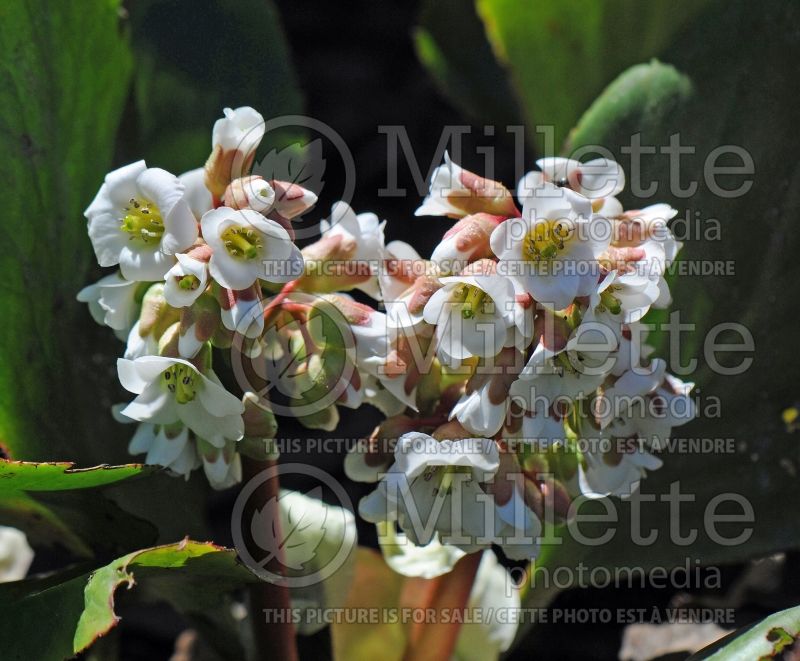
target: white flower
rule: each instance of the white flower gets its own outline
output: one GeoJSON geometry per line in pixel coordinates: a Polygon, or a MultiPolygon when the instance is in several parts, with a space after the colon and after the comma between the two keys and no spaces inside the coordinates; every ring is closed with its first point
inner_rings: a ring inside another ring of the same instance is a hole
{"type": "Polygon", "coordinates": [[[205,214],[201,220],[203,236],[213,252],[209,265],[211,276],[224,287],[233,290],[243,290],[254,284],[257,279],[280,283],[287,282],[299,276],[303,270],[303,259],[299,250],[291,240],[286,230],[279,224],[250,209],[236,210],[226,207],[221,207],[205,214]]]}
{"type": "Polygon", "coordinates": [[[516,379],[522,368],[523,357],[520,352],[512,348],[504,348],[493,360],[479,361],[474,373],[465,386],[465,391],[451,411],[450,418],[456,418],[463,427],[472,433],[481,436],[492,437],[500,430],[506,418],[510,401],[508,397],[509,387],[516,379]]]}
{"type": "Polygon", "coordinates": [[[395,448],[395,462],[372,493],[361,500],[359,510],[362,517],[373,522],[397,520],[401,528],[414,544],[423,545],[430,543],[438,533],[443,542],[452,544],[470,552],[489,545],[493,531],[486,531],[484,511],[486,500],[480,484],[492,478],[499,465],[498,449],[494,441],[486,439],[437,440],[420,432],[411,432],[400,437],[395,448]]]}
{"type": "Polygon", "coordinates": [[[202,374],[187,360],[157,356],[144,356],[135,360],[119,359],[117,363],[119,379],[125,389],[138,396],[121,411],[122,415],[141,422],[149,422],[159,425],[170,425],[180,421],[201,437],[218,447],[224,447],[226,440],[240,440],[244,432],[242,414],[244,407],[241,401],[225,390],[213,372],[202,374]]]}
{"type": "Polygon", "coordinates": [[[177,262],[167,273],[165,277],[164,297],[171,307],[179,308],[191,306],[205,290],[208,284],[209,277],[208,272],[208,262],[197,259],[185,253],[178,253],[177,262]]]}
{"type": "Polygon", "coordinates": [[[518,212],[510,192],[502,184],[479,176],[462,168],[450,160],[449,153],[444,153],[444,164],[436,168],[433,173],[428,194],[419,208],[415,212],[415,216],[440,215],[458,218],[471,214],[482,212],[505,217],[517,216],[518,212]]]}
{"type": "Polygon", "coordinates": [[[452,162],[447,151],[444,156],[444,164],[437,167],[432,175],[428,194],[420,206],[415,212],[415,216],[425,216],[442,215],[457,218],[465,216],[468,212],[451,202],[450,198],[460,198],[469,199],[470,190],[461,182],[461,175],[464,171],[460,166],[452,162]]]}
{"type": "Polygon", "coordinates": [[[501,653],[509,649],[515,638],[518,626],[518,619],[514,617],[496,617],[499,612],[518,613],[521,605],[519,591],[515,588],[510,588],[511,579],[507,570],[498,562],[494,553],[486,550],[483,554],[467,605],[469,612],[475,613],[480,612],[482,616],[465,622],[460,629],[454,655],[455,661],[487,661],[491,659],[498,659],[501,653]]]}
{"type": "Polygon", "coordinates": [[[217,294],[217,299],[220,304],[220,314],[223,325],[227,329],[238,333],[248,338],[255,338],[262,335],[264,328],[264,307],[260,287],[256,285],[237,291],[233,291],[229,289],[220,288],[217,294]]]}
{"type": "MultiPolygon", "coordinates": [[[[276,192],[270,183],[256,174],[236,179],[230,183],[225,192],[223,200],[225,206],[237,209],[252,209],[266,216],[274,209],[276,198],[276,192]]],[[[289,231],[290,226],[285,228],[289,231]]]]}
{"type": "Polygon", "coordinates": [[[648,331],[645,325],[640,322],[634,322],[624,325],[617,350],[613,355],[614,361],[611,372],[615,376],[619,376],[635,367],[639,368],[643,364],[647,364],[650,355],[654,352],[654,348],[646,343],[648,331]]]}
{"type": "Polygon", "coordinates": [[[198,236],[198,227],[186,198],[184,185],[173,175],[159,168],[147,168],[144,161],[139,161],[109,173],[94,200],[85,212],[88,222],[88,230],[100,267],[119,265],[123,276],[128,280],[151,281],[161,280],[174,262],[174,254],[189,248],[198,236]]]}
{"type": "Polygon", "coordinates": [[[603,278],[591,295],[589,305],[583,317],[582,323],[594,322],[603,324],[612,330],[617,336],[621,335],[622,324],[640,321],[659,297],[658,281],[633,272],[622,274],[613,270],[603,278]]]}
{"type": "Polygon", "coordinates": [[[226,151],[237,150],[246,156],[254,152],[260,143],[265,132],[265,124],[263,116],[251,107],[244,106],[234,109],[228,108],[223,109],[224,117],[216,120],[212,132],[212,144],[216,149],[217,145],[226,151]]]}
{"type": "Polygon", "coordinates": [[[128,450],[131,455],[146,453],[145,464],[164,466],[172,472],[188,479],[192,471],[200,466],[201,462],[190,434],[189,429],[181,424],[159,425],[148,423],[140,423],[129,444],[128,450]]]}
{"type": "Polygon", "coordinates": [[[192,212],[198,222],[206,212],[213,209],[213,201],[211,193],[205,185],[205,168],[197,168],[179,175],[178,178],[185,188],[185,196],[192,212]]]}
{"type": "Polygon", "coordinates": [[[386,562],[392,570],[404,576],[430,579],[444,574],[452,570],[457,561],[466,555],[464,551],[454,546],[442,544],[437,535],[426,546],[419,546],[410,541],[404,533],[397,532],[393,523],[380,522],[376,524],[379,532],[378,538],[383,555],[386,562]]]}
{"type": "Polygon", "coordinates": [[[589,296],[599,277],[598,258],[609,244],[611,237],[611,225],[607,219],[598,216],[593,218],[590,201],[566,188],[560,188],[545,182],[523,201],[523,217],[506,220],[495,229],[491,237],[491,247],[499,259],[498,274],[517,277],[525,290],[541,305],[557,310],[565,309],[577,296],[589,296]]]}
{"type": "Polygon", "coordinates": [[[113,329],[120,339],[125,339],[138,314],[139,304],[136,299],[139,283],[127,280],[117,271],[82,289],[77,296],[78,301],[88,303],[90,312],[94,320],[101,325],[106,325],[113,329]]]}
{"type": "Polygon", "coordinates": [[[423,315],[426,322],[436,326],[437,350],[439,357],[449,363],[452,359],[461,360],[474,356],[494,356],[502,349],[507,338],[507,330],[514,324],[514,290],[512,282],[507,278],[493,274],[479,274],[451,276],[439,279],[443,286],[432,295],[425,306],[423,315]]]}
{"type": "MultiPolygon", "coordinates": [[[[612,160],[604,158],[595,159],[584,163],[571,159],[560,157],[548,157],[537,160],[536,164],[542,170],[528,172],[519,182],[517,192],[519,198],[523,198],[532,193],[534,189],[546,182],[560,186],[565,186],[589,199],[602,201],[602,199],[617,195],[625,187],[625,175],[621,166],[612,160]]],[[[601,210],[599,206],[595,210],[601,210]]]]}
{"type": "Polygon", "coordinates": [[[393,241],[385,246],[383,264],[378,278],[380,287],[380,299],[375,300],[383,300],[388,310],[390,303],[395,301],[413,286],[425,265],[418,252],[410,245],[402,241],[393,241]]]}
{"type": "Polygon", "coordinates": [[[211,486],[219,490],[226,489],[242,481],[242,472],[241,457],[236,450],[237,446],[236,441],[228,440],[222,448],[218,447],[200,438],[197,442],[200,456],[205,474],[211,486]]]}
{"type": "Polygon", "coordinates": [[[355,244],[355,250],[349,260],[358,266],[359,273],[369,274],[369,279],[354,286],[378,301],[381,297],[378,276],[385,255],[384,232],[386,221],[382,221],[373,213],[369,212],[356,214],[346,202],[341,201],[332,205],[330,218],[321,220],[320,227],[324,237],[342,237],[344,240],[355,244]]]}
{"type": "Polygon", "coordinates": [[[634,436],[647,443],[656,450],[661,449],[669,438],[674,427],[681,426],[692,420],[696,415],[696,406],[690,395],[695,383],[683,381],[669,374],[665,374],[663,382],[654,390],[648,394],[646,406],[632,406],[626,417],[613,420],[609,428],[612,433],[622,437],[634,436]]]}
{"type": "Polygon", "coordinates": [[[593,391],[603,382],[605,375],[601,370],[591,369],[585,370],[574,367],[565,352],[558,354],[564,358],[546,358],[538,362],[533,356],[518,378],[509,388],[513,401],[517,402],[523,409],[539,415],[547,412],[553,404],[562,403],[567,404],[586,396],[593,391]]]}
{"type": "Polygon", "coordinates": [[[143,336],[140,331],[141,322],[137,320],[128,334],[126,348],[124,354],[124,358],[131,360],[148,355],[156,355],[158,352],[158,338],[155,337],[152,331],[143,336]]]}
{"type": "Polygon", "coordinates": [[[502,545],[506,555],[515,559],[530,558],[537,554],[536,538],[541,533],[541,523],[526,503],[520,485],[523,475],[518,469],[515,475],[501,467],[518,466],[510,455],[500,455],[496,442],[483,438],[446,439],[438,440],[419,431],[402,434],[394,449],[394,462],[372,493],[361,500],[359,508],[362,517],[371,522],[396,521],[413,544],[426,545],[437,539],[470,553],[495,543],[502,545]]]}
{"type": "Polygon", "coordinates": [[[415,394],[413,391],[410,397],[401,392],[399,397],[385,385],[390,380],[386,378],[382,381],[371,375],[366,375],[363,380],[364,392],[364,402],[373,406],[379,410],[384,416],[389,417],[395,416],[401,414],[409,406],[416,408],[414,404],[408,404],[409,400],[415,399],[415,394]]]}
{"type": "Polygon", "coordinates": [[[534,452],[541,452],[549,450],[553,446],[565,444],[566,434],[563,419],[555,415],[552,406],[550,410],[530,411],[525,411],[519,419],[513,422],[518,423],[513,431],[505,427],[502,437],[507,440],[514,439],[517,445],[521,444],[534,452]]]}
{"type": "Polygon", "coordinates": [[[8,582],[22,580],[26,575],[34,558],[34,553],[28,542],[25,534],[21,531],[12,527],[0,526],[0,582],[8,582]]]}
{"type": "Polygon", "coordinates": [[[580,493],[589,498],[601,498],[611,495],[622,497],[629,496],[637,491],[641,479],[645,477],[647,472],[658,469],[664,464],[659,458],[642,449],[636,448],[629,452],[604,454],[592,449],[582,455],[585,464],[579,464],[577,479],[580,493]]]}
{"type": "Polygon", "coordinates": [[[616,419],[615,427],[618,435],[626,435],[630,431],[627,427],[627,419],[631,411],[643,404],[646,396],[655,391],[664,380],[666,371],[666,362],[662,359],[656,358],[647,366],[640,365],[621,374],[604,391],[595,403],[596,415],[601,428],[606,428],[616,419]]]}

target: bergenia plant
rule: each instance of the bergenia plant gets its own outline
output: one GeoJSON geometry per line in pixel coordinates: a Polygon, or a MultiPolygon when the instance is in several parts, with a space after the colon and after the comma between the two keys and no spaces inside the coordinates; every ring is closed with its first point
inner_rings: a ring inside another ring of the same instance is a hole
{"type": "MultiPolygon", "coordinates": [[[[494,548],[509,561],[534,561],[545,528],[571,519],[576,499],[629,496],[662,461],[654,455],[675,428],[693,418],[692,385],[666,373],[664,361],[652,357],[642,319],[651,309],[669,307],[670,295],[664,275],[681,247],[666,224],[677,212],[666,204],[625,210],[616,197],[626,183],[621,166],[605,158],[582,163],[562,158],[544,158],[511,189],[461,168],[446,154],[416,215],[441,217],[441,240],[426,260],[409,244],[385,241],[386,220],[338,200],[320,223],[318,240],[297,247],[293,222],[316,204],[316,194],[294,183],[252,175],[253,157],[264,133],[264,119],[252,108],[227,109],[213,127],[211,153],[204,167],[178,176],[139,161],[110,172],[86,212],[89,236],[100,266],[118,268],[79,293],[94,318],[127,342],[117,365],[120,382],[131,398],[113,409],[119,421],[133,424],[129,452],[182,477],[202,468],[212,488],[225,489],[243,480],[243,462],[275,457],[263,441],[275,437],[274,413],[293,416],[309,428],[335,430],[341,407],[374,406],[384,417],[372,434],[354,443],[343,463],[349,479],[374,485],[357,506],[362,519],[376,524],[389,565],[405,575],[428,578],[451,572],[471,585],[483,552],[494,548]]],[[[495,654],[510,644],[514,629],[498,634],[495,654]]],[[[354,528],[354,519],[345,517],[342,527],[354,528]]]]}

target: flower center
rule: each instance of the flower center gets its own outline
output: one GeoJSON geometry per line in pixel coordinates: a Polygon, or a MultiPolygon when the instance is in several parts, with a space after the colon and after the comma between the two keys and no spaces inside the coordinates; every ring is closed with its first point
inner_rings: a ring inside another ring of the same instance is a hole
{"type": "Polygon", "coordinates": [[[157,206],[142,199],[130,198],[128,206],[124,207],[125,215],[119,228],[130,235],[129,239],[134,240],[146,245],[158,245],[164,232],[163,220],[157,206]]]}
{"type": "Polygon", "coordinates": [[[597,307],[600,312],[602,312],[606,310],[615,315],[621,313],[621,303],[619,299],[614,296],[614,291],[621,289],[613,284],[601,293],[600,298],[600,303],[597,307]]]}
{"type": "Polygon", "coordinates": [[[439,495],[448,496],[452,493],[456,474],[462,474],[469,477],[463,478],[458,478],[460,488],[464,482],[469,481],[472,472],[470,467],[466,466],[428,466],[422,475],[422,479],[427,482],[435,478],[439,479],[439,483],[435,491],[435,495],[439,495]]]}
{"type": "Polygon", "coordinates": [[[523,240],[524,254],[531,260],[536,261],[553,259],[565,246],[572,238],[574,234],[574,229],[571,223],[565,220],[553,220],[551,221],[538,221],[523,240]]]}
{"type": "Polygon", "coordinates": [[[257,258],[262,247],[263,247],[261,239],[256,231],[239,226],[234,226],[229,228],[222,233],[221,237],[228,252],[232,257],[250,260],[257,258]]]}
{"type": "Polygon", "coordinates": [[[488,312],[488,307],[492,302],[485,292],[475,286],[464,284],[457,288],[454,293],[452,299],[460,307],[462,318],[467,319],[474,318],[476,314],[488,312]]]}
{"type": "Polygon", "coordinates": [[[194,400],[198,391],[195,386],[197,373],[191,368],[182,364],[175,364],[162,373],[162,378],[168,390],[175,395],[176,402],[180,404],[185,404],[194,400]]]}
{"type": "Polygon", "coordinates": [[[192,291],[197,289],[200,284],[200,280],[194,275],[190,274],[182,277],[178,280],[178,285],[181,289],[189,291],[190,290],[192,291]]]}

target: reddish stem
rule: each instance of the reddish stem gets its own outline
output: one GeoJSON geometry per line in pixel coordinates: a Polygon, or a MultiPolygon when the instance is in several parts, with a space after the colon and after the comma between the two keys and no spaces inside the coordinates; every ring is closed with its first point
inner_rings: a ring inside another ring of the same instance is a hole
{"type": "MultiPolygon", "coordinates": [[[[299,661],[295,637],[295,629],[290,616],[291,602],[288,586],[265,582],[260,582],[251,586],[250,593],[251,618],[258,659],[279,659],[287,661],[299,661]],[[274,613],[282,613],[285,617],[273,617],[268,624],[264,610],[274,613]]],[[[247,504],[259,509],[266,507],[278,509],[279,479],[276,474],[263,483],[247,504]]],[[[262,471],[277,466],[275,461],[260,462],[244,460],[245,480],[250,480],[262,471]]],[[[271,573],[283,575],[285,566],[282,561],[282,547],[265,567],[271,573]]],[[[280,513],[276,511],[269,518],[274,524],[275,530],[269,532],[280,537],[280,513]]],[[[244,520],[252,520],[248,515],[244,520]]]]}
{"type": "Polygon", "coordinates": [[[421,630],[411,631],[403,657],[404,661],[448,661],[453,655],[464,614],[482,556],[482,552],[467,554],[458,561],[451,572],[440,577],[436,583],[436,589],[426,608],[435,609],[438,613],[436,621],[426,623],[421,630]],[[453,613],[457,608],[461,610],[462,617],[457,619],[453,613]],[[445,618],[443,611],[450,611],[445,618]]]}
{"type": "Polygon", "coordinates": [[[271,300],[264,310],[264,322],[266,328],[271,321],[272,321],[286,298],[293,292],[297,285],[298,280],[292,280],[284,285],[280,292],[271,300]]]}

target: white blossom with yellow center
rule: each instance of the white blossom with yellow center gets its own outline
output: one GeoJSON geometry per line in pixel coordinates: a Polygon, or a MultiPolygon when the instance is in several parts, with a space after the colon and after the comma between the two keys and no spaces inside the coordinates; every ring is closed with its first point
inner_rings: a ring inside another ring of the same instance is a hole
{"type": "Polygon", "coordinates": [[[122,410],[121,414],[133,420],[161,425],[170,425],[180,421],[191,430],[217,447],[224,447],[226,440],[240,440],[245,430],[242,415],[244,407],[240,400],[225,390],[213,372],[200,373],[192,363],[182,359],[159,356],[143,356],[135,360],[119,359],[117,363],[119,380],[125,389],[138,396],[122,410]]]}
{"type": "Polygon", "coordinates": [[[109,173],[92,203],[85,212],[88,222],[88,230],[99,264],[104,267],[119,265],[123,277],[130,281],[160,281],[175,262],[175,254],[191,247],[198,235],[198,227],[187,200],[184,186],[177,177],[160,168],[147,168],[145,161],[138,161],[109,173]]]}
{"type": "Polygon", "coordinates": [[[475,356],[483,357],[496,355],[505,344],[509,329],[514,323],[514,287],[510,279],[494,274],[478,274],[443,277],[439,280],[443,286],[432,295],[426,304],[422,314],[426,322],[436,326],[437,351],[440,359],[449,364],[475,356]]]}
{"type": "Polygon", "coordinates": [[[236,210],[226,206],[205,213],[201,221],[203,237],[213,251],[209,266],[212,277],[223,287],[233,290],[244,290],[260,279],[277,283],[289,282],[303,273],[303,259],[299,250],[292,241],[287,231],[278,223],[251,209],[236,210]]]}
{"type": "Polygon", "coordinates": [[[576,297],[590,295],[600,274],[597,259],[609,244],[611,237],[611,225],[607,219],[593,215],[591,201],[569,189],[544,182],[524,199],[522,217],[509,219],[499,225],[492,234],[490,241],[493,252],[499,258],[498,273],[516,278],[524,291],[529,292],[539,304],[557,310],[565,309],[576,297]]]}

